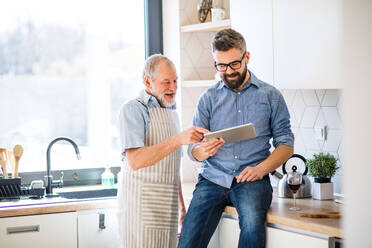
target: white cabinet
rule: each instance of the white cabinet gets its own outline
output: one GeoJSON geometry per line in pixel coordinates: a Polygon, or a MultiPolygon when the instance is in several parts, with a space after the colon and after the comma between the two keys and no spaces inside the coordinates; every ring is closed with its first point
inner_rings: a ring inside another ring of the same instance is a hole
{"type": "Polygon", "coordinates": [[[266,230],[267,239],[266,248],[299,248],[297,247],[306,248],[327,248],[329,247],[328,243],[328,239],[315,237],[286,230],[278,229],[280,228],[267,227],[266,230]]]}
{"type": "Polygon", "coordinates": [[[342,53],[341,42],[342,16],[341,1],[335,0],[279,0],[274,2],[273,16],[274,56],[274,80],[276,85],[281,88],[307,88],[311,89],[326,88],[341,88],[341,57],[342,53]]]}
{"type": "Polygon", "coordinates": [[[115,248],[119,247],[119,242],[117,214],[115,209],[103,209],[105,210],[82,211],[77,212],[78,226],[78,248],[115,248]]]}
{"type": "Polygon", "coordinates": [[[27,247],[28,248],[67,248],[65,247],[73,248],[77,248],[77,235],[76,216],[76,212],[70,212],[72,213],[49,214],[18,217],[0,218],[0,247],[13,248],[27,247]]]}
{"type": "Polygon", "coordinates": [[[225,248],[238,247],[238,246],[240,231],[238,220],[227,218],[222,218],[219,224],[219,248],[225,248]]]}
{"type": "Polygon", "coordinates": [[[272,11],[273,5],[272,0],[231,0],[230,5],[231,21],[232,27],[244,36],[246,43],[247,49],[250,53],[250,59],[248,67],[257,77],[267,83],[273,84],[274,80],[273,55],[273,24],[272,11]]]}
{"type": "MultiPolygon", "coordinates": [[[[311,233],[300,230],[295,230],[290,228],[284,227],[278,227],[266,226],[266,248],[299,248],[297,247],[306,248],[328,248],[328,236],[324,235],[311,233]]],[[[238,247],[239,238],[240,232],[239,224],[238,220],[224,217],[222,217],[217,230],[214,236],[214,240],[211,241],[208,247],[215,248],[225,248],[238,247]],[[215,242],[217,238],[218,242],[215,242]]]]}
{"type": "Polygon", "coordinates": [[[243,34],[246,39],[248,49],[251,53],[251,59],[249,67],[261,79],[269,83],[273,82],[276,87],[282,89],[307,89],[340,88],[342,44],[341,36],[342,20],[341,1],[335,0],[324,1],[319,0],[231,0],[231,19],[232,27],[243,34]]]}

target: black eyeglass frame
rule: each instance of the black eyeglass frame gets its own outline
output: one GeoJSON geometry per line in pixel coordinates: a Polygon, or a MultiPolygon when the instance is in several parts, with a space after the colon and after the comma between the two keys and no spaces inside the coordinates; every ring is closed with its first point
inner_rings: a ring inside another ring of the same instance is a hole
{"type": "Polygon", "coordinates": [[[236,60],[231,62],[227,64],[219,63],[218,65],[215,61],[214,64],[214,65],[217,71],[222,72],[226,72],[229,66],[232,70],[235,70],[233,71],[240,69],[242,65],[242,61],[244,60],[246,53],[246,51],[245,51],[242,56],[241,60],[236,60]],[[220,66],[224,66],[225,68],[224,70],[220,70],[218,67],[220,66]],[[235,63],[239,63],[239,67],[234,67],[233,64],[235,63]]]}

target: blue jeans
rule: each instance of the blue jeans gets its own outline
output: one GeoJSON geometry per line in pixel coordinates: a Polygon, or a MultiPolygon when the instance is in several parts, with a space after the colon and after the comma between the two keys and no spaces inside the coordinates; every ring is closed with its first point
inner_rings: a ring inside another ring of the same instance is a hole
{"type": "Polygon", "coordinates": [[[232,204],[237,210],[239,217],[240,234],[239,241],[239,248],[247,247],[254,248],[264,248],[266,236],[265,229],[266,215],[272,200],[272,188],[268,176],[261,180],[253,182],[246,182],[238,183],[234,180],[230,189],[225,188],[210,181],[199,175],[199,179],[193,194],[193,197],[186,215],[178,245],[178,248],[198,248],[207,247],[208,244],[218,224],[225,207],[232,204]]]}

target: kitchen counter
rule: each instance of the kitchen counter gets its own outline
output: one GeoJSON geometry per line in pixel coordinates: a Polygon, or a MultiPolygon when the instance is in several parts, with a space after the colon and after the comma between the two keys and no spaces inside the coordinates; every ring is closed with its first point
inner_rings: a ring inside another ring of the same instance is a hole
{"type": "MultiPolygon", "coordinates": [[[[342,211],[342,205],[331,200],[325,201],[314,200],[311,198],[297,199],[297,205],[302,208],[302,211],[291,211],[287,209],[293,205],[293,199],[282,198],[278,198],[274,189],[273,200],[267,218],[267,222],[271,224],[280,225],[303,230],[342,238],[343,236],[341,225],[341,219],[325,219],[300,217],[300,212],[315,212],[342,211]]],[[[17,204],[11,205],[9,203],[0,202],[0,217],[8,217],[29,215],[55,213],[70,212],[74,211],[87,210],[106,208],[116,208],[116,198],[111,198],[90,200],[76,200],[56,198],[45,198],[38,200],[31,200],[17,201],[17,204]]],[[[187,206],[191,199],[194,184],[188,183],[183,184],[183,192],[186,204],[187,206]]],[[[227,206],[224,213],[237,216],[236,208],[227,206]]],[[[81,190],[83,187],[77,187],[73,190],[81,190]]],[[[64,188],[64,191],[72,189],[64,188]]]]}
{"type": "MultiPolygon", "coordinates": [[[[0,200],[0,217],[10,217],[30,215],[44,214],[57,213],[70,212],[84,210],[100,209],[107,208],[116,208],[116,198],[112,197],[103,198],[87,199],[67,199],[58,197],[47,198],[45,197],[41,199],[33,199],[5,201],[1,202],[0,200]]],[[[54,192],[70,192],[74,191],[97,190],[104,189],[104,187],[100,185],[89,185],[85,186],[73,186],[55,189],[54,192]]]]}
{"type": "MultiPolygon", "coordinates": [[[[300,217],[300,212],[324,212],[337,211],[342,213],[342,204],[337,203],[333,200],[328,200],[322,201],[309,198],[297,199],[295,204],[303,210],[299,211],[291,211],[287,209],[293,205],[293,199],[283,198],[277,198],[276,189],[274,188],[272,203],[267,216],[267,222],[271,224],[280,225],[303,230],[327,235],[342,238],[343,236],[341,223],[343,219],[317,218],[300,217]]],[[[194,184],[183,184],[183,193],[186,204],[191,200],[192,192],[194,189],[194,184]]],[[[235,216],[239,215],[234,207],[226,207],[225,213],[235,216]]]]}

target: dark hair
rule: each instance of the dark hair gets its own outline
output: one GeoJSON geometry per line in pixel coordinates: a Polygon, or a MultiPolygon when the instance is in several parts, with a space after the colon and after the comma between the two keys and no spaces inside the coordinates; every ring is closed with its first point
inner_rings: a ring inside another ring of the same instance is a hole
{"type": "Polygon", "coordinates": [[[216,33],[212,41],[212,52],[219,51],[227,51],[233,48],[237,48],[238,49],[242,52],[246,52],[246,44],[243,36],[238,32],[232,29],[225,29],[216,33]]]}

